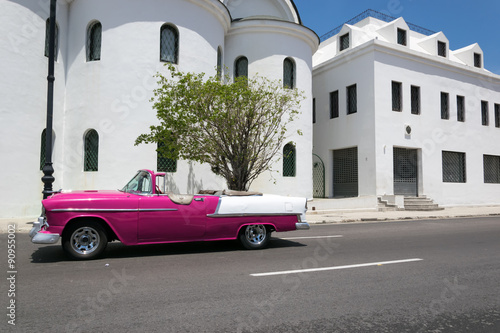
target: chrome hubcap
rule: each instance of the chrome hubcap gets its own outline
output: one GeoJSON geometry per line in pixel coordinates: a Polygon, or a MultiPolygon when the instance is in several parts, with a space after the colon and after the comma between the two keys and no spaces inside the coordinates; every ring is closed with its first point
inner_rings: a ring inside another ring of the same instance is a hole
{"type": "Polygon", "coordinates": [[[71,241],[71,245],[74,251],[80,254],[88,254],[94,251],[98,246],[100,242],[100,238],[98,233],[95,229],[88,227],[83,227],[78,229],[72,234],[71,241]]]}
{"type": "Polygon", "coordinates": [[[257,245],[262,243],[265,239],[267,231],[266,230],[265,226],[261,225],[249,225],[251,226],[247,226],[245,233],[246,238],[250,243],[255,244],[257,245]]]}

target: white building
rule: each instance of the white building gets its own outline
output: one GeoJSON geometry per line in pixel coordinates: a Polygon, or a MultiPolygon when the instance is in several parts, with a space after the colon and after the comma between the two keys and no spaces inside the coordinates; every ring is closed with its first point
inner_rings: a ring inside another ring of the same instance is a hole
{"type": "MultiPolygon", "coordinates": [[[[59,0],[57,10],[57,62],[55,67],[54,144],[53,158],[55,173],[54,189],[112,189],[120,187],[140,168],[158,170],[156,148],[152,145],[133,146],[135,139],[157,121],[150,99],[156,84],[153,75],[159,71],[165,71],[164,62],[173,62],[182,71],[215,74],[217,65],[227,66],[232,74],[236,63],[251,76],[257,73],[273,79],[283,79],[285,71],[291,71],[295,87],[305,92],[306,98],[302,105],[301,115],[289,132],[294,134],[299,127],[304,135],[291,135],[289,141],[295,143],[296,155],[295,176],[284,178],[281,160],[274,168],[278,173],[264,174],[252,184],[252,190],[288,195],[312,197],[312,57],[320,41],[315,33],[301,24],[299,14],[292,0],[59,0]],[[293,65],[285,70],[285,63],[293,65]]],[[[0,2],[0,48],[1,96],[0,115],[3,136],[0,151],[3,157],[0,171],[4,179],[0,196],[2,207],[0,217],[34,216],[39,213],[42,187],[40,166],[44,163],[42,141],[45,126],[47,89],[46,25],[49,15],[49,0],[5,0],[0,2]]],[[[176,172],[170,172],[170,187],[173,191],[194,193],[201,188],[226,188],[225,181],[212,174],[208,166],[179,161],[176,166],[162,166],[176,172]]]]}
{"type": "Polygon", "coordinates": [[[443,32],[433,33],[408,24],[401,18],[387,22],[386,17],[376,18],[377,12],[369,11],[351,24],[346,24],[330,38],[322,42],[313,59],[314,134],[315,174],[314,195],[340,199],[327,201],[328,208],[376,208],[378,196],[402,205],[402,196],[427,196],[440,206],[500,204],[500,76],[485,70],[483,52],[477,44],[457,50],[450,50],[448,40],[443,32]],[[315,172],[324,165],[325,174],[324,190],[320,172],[315,172]]]}

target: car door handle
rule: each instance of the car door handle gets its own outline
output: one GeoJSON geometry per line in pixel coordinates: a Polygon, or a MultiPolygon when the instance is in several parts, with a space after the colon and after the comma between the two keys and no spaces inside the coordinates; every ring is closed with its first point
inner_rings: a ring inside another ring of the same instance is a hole
{"type": "Polygon", "coordinates": [[[204,198],[195,198],[194,201],[196,201],[203,202],[204,200],[204,198]]]}

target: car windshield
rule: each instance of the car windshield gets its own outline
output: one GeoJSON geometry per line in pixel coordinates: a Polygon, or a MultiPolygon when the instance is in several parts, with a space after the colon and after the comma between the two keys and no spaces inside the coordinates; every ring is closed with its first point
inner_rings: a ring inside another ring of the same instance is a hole
{"type": "Polygon", "coordinates": [[[152,183],[150,174],[146,171],[139,171],[134,178],[128,182],[125,186],[121,191],[129,193],[138,194],[147,194],[152,193],[152,183]]]}

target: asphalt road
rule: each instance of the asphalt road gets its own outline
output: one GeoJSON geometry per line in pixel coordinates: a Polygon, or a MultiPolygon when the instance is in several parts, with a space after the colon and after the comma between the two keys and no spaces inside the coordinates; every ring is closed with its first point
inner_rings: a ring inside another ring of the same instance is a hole
{"type": "Polygon", "coordinates": [[[126,247],[118,243],[110,243],[103,259],[83,262],[67,261],[60,246],[32,245],[26,233],[15,234],[15,273],[8,273],[8,234],[0,234],[1,268],[7,277],[16,277],[1,284],[1,307],[4,313],[0,328],[4,332],[293,332],[500,332],[500,217],[491,218],[327,225],[314,226],[308,231],[275,234],[269,249],[258,251],[246,251],[236,242],[219,242],[126,247]],[[13,299],[15,306],[14,313],[10,304],[13,299]]]}

